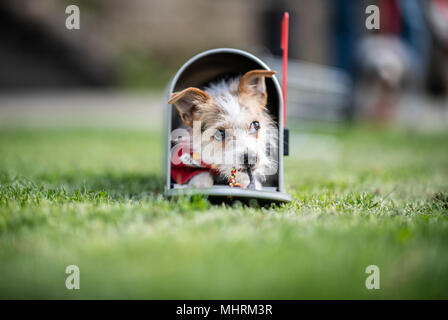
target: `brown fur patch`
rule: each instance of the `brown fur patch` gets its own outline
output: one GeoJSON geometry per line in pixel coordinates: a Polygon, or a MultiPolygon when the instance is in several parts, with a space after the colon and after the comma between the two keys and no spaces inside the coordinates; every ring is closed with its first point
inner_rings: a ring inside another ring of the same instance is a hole
{"type": "Polygon", "coordinates": [[[170,104],[174,104],[179,113],[181,118],[184,123],[191,127],[192,127],[194,121],[198,120],[196,118],[199,112],[204,108],[211,104],[212,99],[209,94],[197,88],[191,87],[178,92],[172,93],[172,94],[168,102],[170,104]]]}
{"type": "Polygon", "coordinates": [[[265,77],[271,77],[277,72],[270,70],[252,70],[243,75],[239,83],[238,88],[238,94],[241,102],[249,107],[262,108],[266,105],[267,101],[267,95],[265,83],[265,77]]]}

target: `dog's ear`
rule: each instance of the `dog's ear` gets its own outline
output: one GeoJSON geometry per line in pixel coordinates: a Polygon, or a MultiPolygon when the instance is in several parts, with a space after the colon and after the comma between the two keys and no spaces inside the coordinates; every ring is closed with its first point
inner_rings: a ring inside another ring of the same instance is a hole
{"type": "Polygon", "coordinates": [[[257,104],[262,107],[266,106],[267,100],[267,95],[265,81],[265,77],[271,77],[277,72],[270,70],[253,70],[244,74],[241,79],[239,83],[238,90],[238,94],[243,100],[250,99],[254,99],[257,104]]]}
{"type": "Polygon", "coordinates": [[[199,110],[201,105],[206,103],[210,101],[211,97],[205,92],[199,89],[192,87],[180,91],[172,93],[169,101],[167,102],[170,104],[174,104],[177,109],[178,110],[182,120],[184,123],[191,127],[193,126],[193,122],[195,119],[195,114],[199,110]]]}

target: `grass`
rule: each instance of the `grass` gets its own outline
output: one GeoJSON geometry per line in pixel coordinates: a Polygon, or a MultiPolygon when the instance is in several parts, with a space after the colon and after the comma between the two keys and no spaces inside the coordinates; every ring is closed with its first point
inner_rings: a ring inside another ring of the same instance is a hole
{"type": "Polygon", "coordinates": [[[379,131],[373,128],[357,126],[337,129],[330,133],[322,129],[306,135],[293,131],[292,155],[286,159],[285,169],[286,189],[294,198],[290,204],[267,208],[247,207],[235,202],[232,206],[212,205],[204,198],[165,200],[162,195],[163,185],[161,135],[157,132],[103,129],[0,129],[0,298],[211,298],[283,299],[332,298],[376,299],[383,298],[448,298],[448,133],[419,133],[400,129],[379,131]],[[65,289],[65,267],[72,264],[79,266],[81,274],[81,290],[65,289]],[[367,290],[365,268],[372,263],[380,268],[380,290],[367,290]]]}

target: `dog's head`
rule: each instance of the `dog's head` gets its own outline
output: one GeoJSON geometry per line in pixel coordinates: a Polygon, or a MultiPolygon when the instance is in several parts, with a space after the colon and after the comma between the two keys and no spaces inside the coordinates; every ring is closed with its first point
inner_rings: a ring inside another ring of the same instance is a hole
{"type": "Polygon", "coordinates": [[[266,110],[267,96],[265,81],[265,77],[270,77],[276,72],[267,70],[252,70],[238,78],[213,83],[202,90],[191,87],[172,94],[168,103],[175,105],[183,122],[193,128],[193,139],[197,139],[196,133],[199,132],[202,161],[217,167],[222,176],[229,178],[232,168],[236,168],[239,172],[247,172],[248,169],[259,178],[263,178],[267,171],[276,163],[273,155],[276,147],[277,131],[273,122],[266,110]]]}

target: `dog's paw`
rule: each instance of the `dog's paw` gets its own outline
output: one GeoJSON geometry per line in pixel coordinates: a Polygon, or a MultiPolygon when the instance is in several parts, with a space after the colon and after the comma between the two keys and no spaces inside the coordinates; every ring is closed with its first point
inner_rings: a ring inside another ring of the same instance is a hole
{"type": "Polygon", "coordinates": [[[190,186],[197,188],[208,188],[213,186],[213,178],[209,173],[205,172],[198,174],[191,179],[189,183],[190,186]]]}

